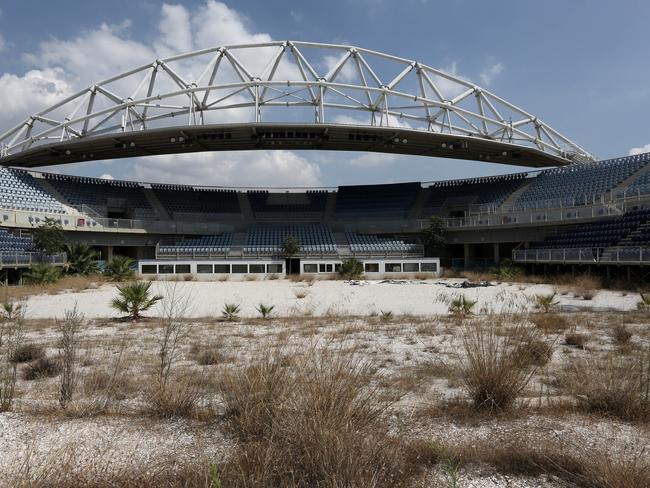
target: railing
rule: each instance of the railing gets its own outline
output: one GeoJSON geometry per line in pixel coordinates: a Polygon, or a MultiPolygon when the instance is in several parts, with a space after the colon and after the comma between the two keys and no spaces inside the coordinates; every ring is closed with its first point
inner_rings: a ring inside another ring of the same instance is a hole
{"type": "MultiPolygon", "coordinates": [[[[622,215],[625,211],[630,202],[615,202],[608,204],[599,204],[591,206],[582,206],[540,210],[522,210],[510,213],[486,214],[446,219],[446,226],[450,229],[497,226],[512,225],[523,225],[540,224],[552,222],[566,222],[622,215]]],[[[429,224],[424,222],[423,227],[429,224]]]]}
{"type": "Polygon", "coordinates": [[[474,215],[507,214],[525,211],[531,212],[539,210],[576,208],[590,206],[602,206],[630,201],[639,201],[650,197],[650,184],[645,185],[631,185],[619,190],[610,189],[601,194],[583,195],[579,197],[571,196],[559,198],[539,200],[532,202],[521,203],[517,204],[516,202],[508,206],[488,204],[474,204],[469,206],[468,211],[468,215],[474,215]]]}
{"type": "Polygon", "coordinates": [[[61,253],[52,255],[43,255],[42,253],[26,252],[14,252],[2,251],[0,254],[0,268],[9,267],[29,267],[33,264],[38,263],[46,263],[54,265],[61,265],[65,264],[67,257],[65,253],[61,253]]]}
{"type": "Polygon", "coordinates": [[[513,261],[518,262],[545,263],[572,263],[595,264],[641,264],[650,263],[650,247],[614,247],[610,248],[573,248],[551,249],[539,249],[517,250],[513,250],[513,261]]]}

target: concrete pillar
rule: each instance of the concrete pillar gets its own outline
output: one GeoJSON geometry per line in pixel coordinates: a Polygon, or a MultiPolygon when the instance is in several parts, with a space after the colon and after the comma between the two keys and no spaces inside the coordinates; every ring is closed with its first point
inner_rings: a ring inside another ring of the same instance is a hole
{"type": "Polygon", "coordinates": [[[498,265],[500,262],[500,246],[498,242],[494,242],[496,243],[493,243],[493,251],[494,255],[493,257],[495,265],[498,265]]]}
{"type": "Polygon", "coordinates": [[[467,268],[469,264],[471,257],[470,243],[465,243],[464,246],[464,267],[467,268]]]}
{"type": "Polygon", "coordinates": [[[113,258],[113,246],[105,246],[104,250],[103,251],[103,256],[106,261],[111,261],[113,258]]]}

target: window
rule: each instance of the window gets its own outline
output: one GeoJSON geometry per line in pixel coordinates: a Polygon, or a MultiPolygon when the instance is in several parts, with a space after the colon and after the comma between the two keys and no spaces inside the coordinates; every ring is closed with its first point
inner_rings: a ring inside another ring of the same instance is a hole
{"type": "Polygon", "coordinates": [[[401,264],[399,263],[387,263],[386,262],[385,267],[386,272],[401,272],[401,264]]]}
{"type": "Polygon", "coordinates": [[[210,264],[197,264],[197,273],[202,274],[212,274],[213,272],[213,266],[210,264]]]}
{"type": "Polygon", "coordinates": [[[303,271],[306,273],[317,273],[318,271],[318,265],[316,264],[304,264],[303,267],[303,271]]]}
{"type": "Polygon", "coordinates": [[[229,274],[230,272],[230,265],[228,264],[215,264],[214,267],[214,273],[225,274],[229,274]]]}
{"type": "Polygon", "coordinates": [[[233,264],[232,267],[232,273],[243,274],[249,273],[248,272],[248,265],[246,264],[233,264]]]}
{"type": "Polygon", "coordinates": [[[142,265],[142,274],[157,274],[157,266],[155,265],[142,265]]]}
{"type": "Polygon", "coordinates": [[[366,273],[379,273],[379,263],[364,263],[364,269],[366,273]]]}
{"type": "Polygon", "coordinates": [[[438,269],[437,263],[433,262],[435,263],[421,263],[421,271],[424,272],[436,272],[438,271],[437,267],[438,269]]]}
{"type": "Polygon", "coordinates": [[[249,267],[249,272],[252,273],[265,273],[265,265],[263,264],[250,264],[249,267]]]}
{"type": "Polygon", "coordinates": [[[403,263],[403,271],[406,272],[419,272],[419,263],[403,263]]]}
{"type": "Polygon", "coordinates": [[[331,264],[327,264],[326,267],[326,272],[331,273],[333,270],[333,265],[331,264]]]}
{"type": "Polygon", "coordinates": [[[283,271],[283,265],[281,264],[268,264],[267,267],[267,273],[282,273],[283,271]]]}
{"type": "Polygon", "coordinates": [[[326,265],[324,264],[319,264],[319,272],[321,273],[325,273],[326,271],[326,265]]]}
{"type": "Polygon", "coordinates": [[[159,265],[159,273],[162,274],[173,274],[174,272],[174,265],[169,264],[167,265],[159,265]]]}
{"type": "Polygon", "coordinates": [[[181,265],[177,265],[175,266],[175,270],[176,274],[187,274],[191,273],[191,265],[187,264],[183,264],[181,265]]]}
{"type": "Polygon", "coordinates": [[[334,272],[339,273],[341,269],[341,263],[338,263],[334,265],[334,272]]]}

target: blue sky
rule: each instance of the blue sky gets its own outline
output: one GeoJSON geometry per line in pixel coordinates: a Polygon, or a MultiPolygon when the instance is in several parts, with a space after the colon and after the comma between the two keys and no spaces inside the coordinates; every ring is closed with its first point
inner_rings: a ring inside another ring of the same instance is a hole
{"type": "MultiPolygon", "coordinates": [[[[181,28],[184,15],[192,25],[216,26],[210,37],[193,37],[193,48],[206,47],[205,42],[237,43],[262,38],[348,43],[417,60],[445,70],[452,70],[534,114],[602,159],[619,156],[650,145],[647,117],[650,99],[647,26],[650,21],[650,2],[638,0],[504,1],[493,2],[462,0],[346,0],[322,2],[251,1],[243,0],[222,3],[211,0],[178,3],[130,0],[41,2],[43,1],[0,1],[0,97],[3,107],[0,130],[75,89],[82,88],[97,79],[140,64],[140,57],[164,44],[170,50],[175,30],[181,28]]],[[[419,180],[423,181],[511,172],[514,168],[482,163],[426,158],[366,155],[351,153],[301,151],[268,153],[214,153],[71,165],[59,170],[70,173],[145,180],[250,186],[285,185],[323,185],[419,180]]]]}

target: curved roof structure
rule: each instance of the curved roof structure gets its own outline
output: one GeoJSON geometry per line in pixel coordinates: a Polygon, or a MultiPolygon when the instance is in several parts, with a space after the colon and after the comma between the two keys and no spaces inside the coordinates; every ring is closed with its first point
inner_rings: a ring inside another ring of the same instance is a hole
{"type": "Polygon", "coordinates": [[[593,160],[588,152],[533,115],[469,81],[415,61],[352,46],[289,41],[214,47],[155,61],[97,83],[33,115],[0,135],[0,164],[29,167],[70,163],[79,161],[210,150],[281,149],[319,149],[370,151],[479,160],[532,167],[553,166],[593,160]]]}

